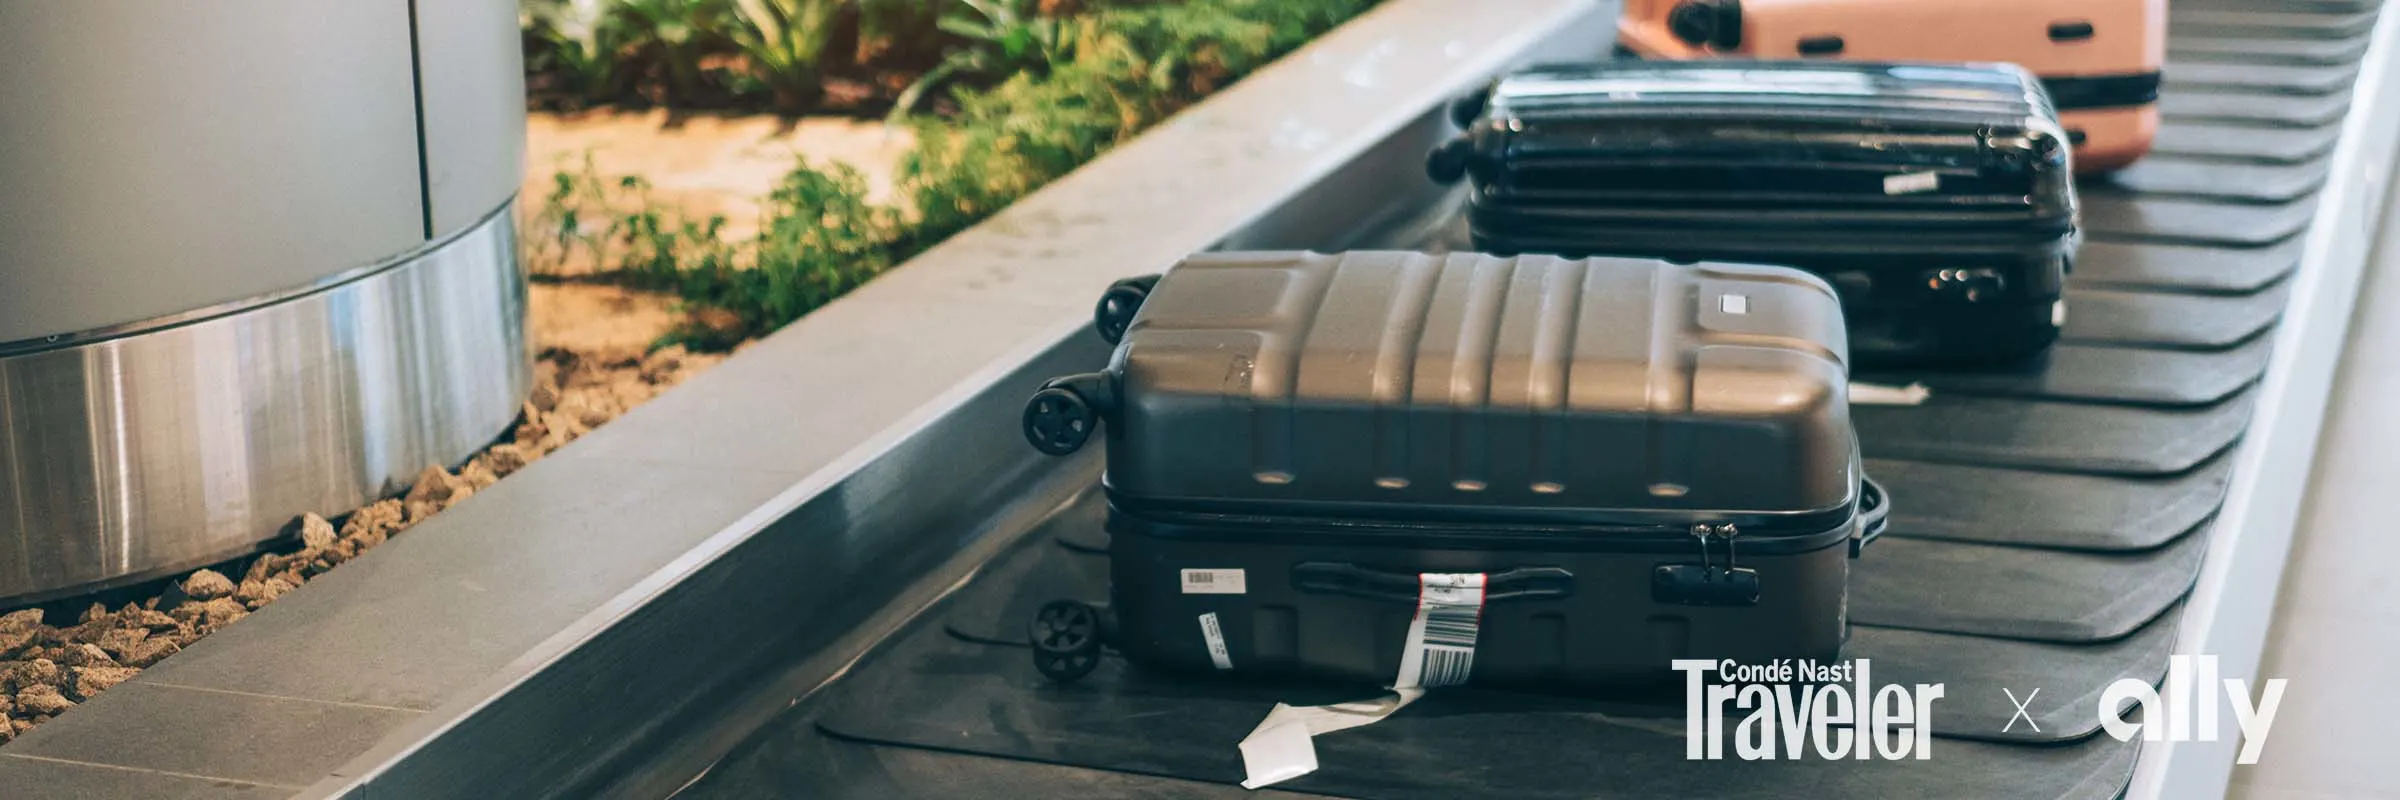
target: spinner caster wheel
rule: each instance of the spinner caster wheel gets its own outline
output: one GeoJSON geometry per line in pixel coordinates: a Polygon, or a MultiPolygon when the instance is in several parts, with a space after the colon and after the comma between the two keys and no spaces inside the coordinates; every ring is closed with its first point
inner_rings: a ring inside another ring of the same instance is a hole
{"type": "Polygon", "coordinates": [[[1102,651],[1102,624],[1100,611],[1087,603],[1070,600],[1057,600],[1044,605],[1031,622],[1029,635],[1036,669],[1045,677],[1058,683],[1071,683],[1087,675],[1097,667],[1102,651]]]}

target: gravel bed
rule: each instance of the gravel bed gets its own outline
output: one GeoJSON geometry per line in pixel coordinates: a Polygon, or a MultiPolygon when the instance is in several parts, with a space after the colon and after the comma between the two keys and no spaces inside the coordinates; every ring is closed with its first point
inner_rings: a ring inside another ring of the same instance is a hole
{"type": "Polygon", "coordinates": [[[675,346],[648,353],[630,348],[550,349],[541,354],[531,395],[512,434],[453,471],[429,465],[405,493],[333,517],[308,514],[297,521],[295,537],[258,555],[179,577],[148,596],[115,608],[96,602],[71,621],[41,607],[0,613],[0,744],[59,715],[227,625],[496,482],[724,358],[723,354],[696,354],[675,346]]]}

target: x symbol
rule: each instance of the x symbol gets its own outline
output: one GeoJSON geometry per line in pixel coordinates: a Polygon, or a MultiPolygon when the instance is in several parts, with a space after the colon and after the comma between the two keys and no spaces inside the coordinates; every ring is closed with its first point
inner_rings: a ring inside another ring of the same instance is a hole
{"type": "Polygon", "coordinates": [[[2023,719],[2034,732],[2038,733],[2040,730],[2026,709],[2039,693],[2040,689],[2035,688],[2021,701],[2016,698],[2012,691],[2005,688],[2002,690],[2016,707],[2016,711],[2004,728],[2003,732],[2010,730],[2018,719],[2023,719]]]}

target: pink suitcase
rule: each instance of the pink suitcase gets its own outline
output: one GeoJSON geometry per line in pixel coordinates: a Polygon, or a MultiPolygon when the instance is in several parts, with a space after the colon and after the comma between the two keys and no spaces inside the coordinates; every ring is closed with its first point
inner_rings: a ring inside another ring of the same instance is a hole
{"type": "Polygon", "coordinates": [[[2165,49],[2167,0],[1681,0],[1626,0],[1619,28],[1620,44],[1643,58],[1677,59],[1742,56],[1765,59],[1830,58],[1887,61],[2017,62],[2041,76],[2069,133],[2077,173],[2109,172],[2129,165],[2148,153],[2159,122],[2155,101],[2165,49]]]}

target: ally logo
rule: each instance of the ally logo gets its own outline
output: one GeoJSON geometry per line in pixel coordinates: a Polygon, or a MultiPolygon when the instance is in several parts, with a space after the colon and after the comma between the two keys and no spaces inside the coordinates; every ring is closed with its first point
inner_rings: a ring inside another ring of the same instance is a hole
{"type": "MultiPolygon", "coordinates": [[[[2219,683],[2216,655],[2173,655],[2162,693],[2145,680],[2132,678],[2118,680],[2102,691],[2098,711],[2100,724],[2114,739],[2129,741],[2138,734],[2146,741],[2217,741],[2221,734],[2217,690],[2219,683]],[[2140,722],[2125,720],[2122,714],[2130,704],[2141,708],[2140,722]]],[[[2221,687],[2243,741],[2236,764],[2254,765],[2267,739],[2288,680],[2279,678],[2267,680],[2257,701],[2253,704],[2247,679],[2222,679],[2221,687]]]]}

